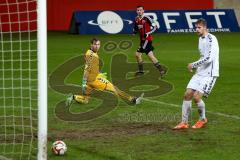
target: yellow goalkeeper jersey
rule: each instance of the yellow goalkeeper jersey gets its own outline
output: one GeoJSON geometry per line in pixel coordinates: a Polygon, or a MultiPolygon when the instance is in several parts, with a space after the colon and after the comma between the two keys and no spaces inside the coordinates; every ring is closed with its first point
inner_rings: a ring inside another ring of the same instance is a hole
{"type": "Polygon", "coordinates": [[[89,49],[85,54],[85,62],[84,77],[85,78],[87,79],[87,82],[91,82],[95,81],[96,78],[99,73],[99,57],[97,53],[96,51],[96,53],[89,49]]]}

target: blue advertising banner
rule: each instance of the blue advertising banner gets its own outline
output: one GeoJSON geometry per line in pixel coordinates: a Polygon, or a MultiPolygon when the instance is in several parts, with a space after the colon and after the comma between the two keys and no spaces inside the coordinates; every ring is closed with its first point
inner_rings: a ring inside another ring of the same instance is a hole
{"type": "MultiPolygon", "coordinates": [[[[156,32],[176,33],[183,32],[195,32],[194,23],[200,18],[205,18],[208,24],[208,28],[210,32],[239,32],[240,30],[235,14],[234,10],[230,9],[223,10],[219,9],[220,10],[177,10],[173,11],[163,10],[149,10],[144,13],[152,18],[156,24],[160,26],[156,32]]],[[[132,33],[133,23],[136,13],[135,11],[77,11],[73,13],[72,24],[77,28],[75,30],[80,34],[113,34],[124,33],[128,34],[132,33]]]]}

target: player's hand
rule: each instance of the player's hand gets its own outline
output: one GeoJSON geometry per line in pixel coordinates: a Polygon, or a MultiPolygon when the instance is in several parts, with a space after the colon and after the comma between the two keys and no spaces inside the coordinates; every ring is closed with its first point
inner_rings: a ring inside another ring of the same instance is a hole
{"type": "Polygon", "coordinates": [[[187,67],[190,72],[192,73],[193,71],[193,67],[191,63],[189,63],[187,67]]]}
{"type": "Polygon", "coordinates": [[[131,34],[136,35],[137,33],[137,32],[134,28],[133,31],[133,33],[131,34]]]}
{"type": "Polygon", "coordinates": [[[85,96],[87,85],[87,80],[83,79],[82,82],[82,92],[85,96]]]}
{"type": "Polygon", "coordinates": [[[105,71],[103,74],[102,72],[102,76],[106,79],[107,79],[107,73],[105,71]]]}
{"type": "Polygon", "coordinates": [[[105,71],[104,73],[100,73],[100,76],[103,78],[107,79],[107,73],[105,71]]]}

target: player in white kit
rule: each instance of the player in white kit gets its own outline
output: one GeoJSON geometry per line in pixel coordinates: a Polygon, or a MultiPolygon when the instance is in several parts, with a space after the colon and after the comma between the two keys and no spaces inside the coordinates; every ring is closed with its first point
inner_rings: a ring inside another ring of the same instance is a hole
{"type": "Polygon", "coordinates": [[[188,83],[183,102],[182,107],[182,121],[173,129],[184,129],[189,128],[188,119],[190,111],[192,104],[192,98],[196,104],[198,108],[199,115],[200,117],[196,124],[193,125],[192,128],[201,128],[207,123],[207,119],[205,115],[205,104],[201,97],[206,97],[209,95],[216,81],[217,77],[219,77],[219,47],[217,39],[214,35],[208,33],[206,19],[201,18],[195,23],[196,31],[199,36],[199,43],[198,47],[200,52],[200,59],[192,63],[189,63],[187,67],[190,72],[194,72],[192,71],[196,68],[196,72],[188,83]]]}

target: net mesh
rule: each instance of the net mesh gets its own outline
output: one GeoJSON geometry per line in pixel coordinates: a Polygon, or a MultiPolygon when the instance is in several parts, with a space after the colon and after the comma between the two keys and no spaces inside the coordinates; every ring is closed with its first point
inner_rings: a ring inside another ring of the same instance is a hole
{"type": "Polygon", "coordinates": [[[36,159],[37,149],[37,32],[37,0],[0,0],[0,76],[0,159],[21,159],[25,160],[30,159],[36,159]]]}

